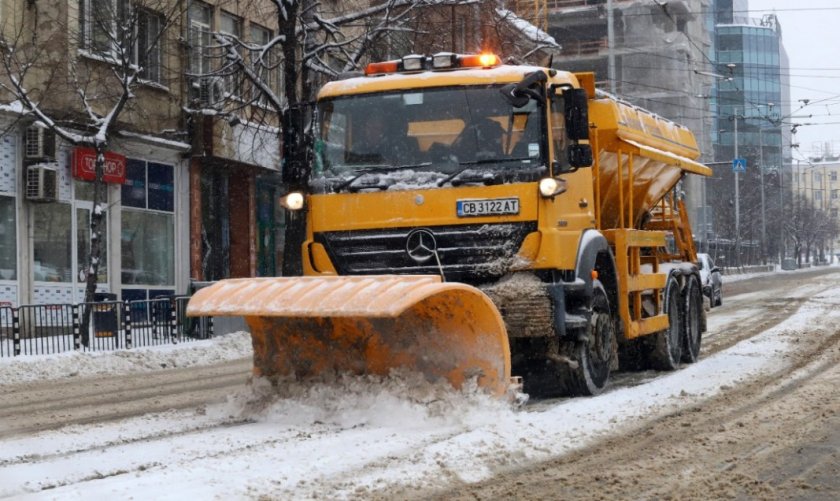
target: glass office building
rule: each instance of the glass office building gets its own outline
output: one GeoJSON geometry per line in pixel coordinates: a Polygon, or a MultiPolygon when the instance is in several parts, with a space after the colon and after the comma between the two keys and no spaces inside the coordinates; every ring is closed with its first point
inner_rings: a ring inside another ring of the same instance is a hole
{"type": "Polygon", "coordinates": [[[710,251],[717,252],[726,264],[745,264],[762,262],[779,253],[782,245],[777,227],[781,214],[783,201],[782,186],[789,185],[790,101],[788,62],[783,46],[781,27],[775,15],[766,15],[759,19],[747,17],[747,2],[719,0],[714,5],[714,28],[713,53],[717,82],[711,105],[714,123],[712,138],[715,155],[715,174],[707,186],[709,208],[713,214],[710,234],[710,251]],[[732,161],[736,156],[747,160],[747,171],[739,174],[739,189],[736,193],[732,161]]]}

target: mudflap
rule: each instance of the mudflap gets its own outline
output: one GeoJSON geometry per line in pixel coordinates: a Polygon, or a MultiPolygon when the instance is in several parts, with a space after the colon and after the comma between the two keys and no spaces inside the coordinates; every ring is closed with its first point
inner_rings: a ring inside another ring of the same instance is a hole
{"type": "Polygon", "coordinates": [[[353,276],[253,278],[224,280],[197,291],[188,304],[187,316],[243,316],[250,327],[254,351],[254,375],[269,377],[292,376],[303,381],[341,373],[388,375],[393,368],[406,368],[423,373],[431,382],[442,377],[458,389],[470,378],[477,377],[477,385],[500,397],[508,391],[511,378],[509,342],[502,318],[490,299],[478,289],[461,283],[444,283],[436,276],[381,275],[377,276],[353,276]]]}

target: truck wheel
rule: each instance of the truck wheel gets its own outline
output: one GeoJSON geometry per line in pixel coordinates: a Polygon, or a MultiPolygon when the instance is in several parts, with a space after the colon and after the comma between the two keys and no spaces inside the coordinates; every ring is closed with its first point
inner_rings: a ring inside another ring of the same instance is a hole
{"type": "Polygon", "coordinates": [[[701,308],[703,308],[703,297],[700,291],[699,283],[695,276],[691,275],[689,279],[682,296],[683,330],[682,355],[681,360],[686,363],[693,363],[697,361],[699,356],[701,341],[701,308]]]}
{"type": "Polygon", "coordinates": [[[650,336],[649,358],[652,368],[660,370],[676,370],[679,366],[682,354],[682,334],[683,326],[680,301],[681,297],[679,284],[674,277],[669,277],[665,290],[664,305],[664,313],[669,317],[669,327],[657,333],[650,336]]]}
{"type": "Polygon", "coordinates": [[[606,292],[602,284],[596,280],[593,284],[592,314],[588,330],[586,341],[566,341],[565,351],[570,352],[572,359],[578,363],[573,369],[570,365],[566,378],[568,392],[573,395],[597,395],[603,390],[609,379],[611,365],[616,348],[615,324],[606,292]]]}

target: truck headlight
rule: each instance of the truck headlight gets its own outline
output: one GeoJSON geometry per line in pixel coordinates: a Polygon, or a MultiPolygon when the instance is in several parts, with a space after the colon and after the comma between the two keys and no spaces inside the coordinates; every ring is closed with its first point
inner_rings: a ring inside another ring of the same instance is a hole
{"type": "Polygon", "coordinates": [[[280,205],[285,208],[289,210],[296,211],[302,209],[304,205],[304,195],[299,192],[292,192],[280,198],[280,205]]]}
{"type": "Polygon", "coordinates": [[[539,183],[539,190],[541,195],[546,198],[551,198],[560,194],[566,191],[566,180],[555,178],[542,178],[539,183]]]}

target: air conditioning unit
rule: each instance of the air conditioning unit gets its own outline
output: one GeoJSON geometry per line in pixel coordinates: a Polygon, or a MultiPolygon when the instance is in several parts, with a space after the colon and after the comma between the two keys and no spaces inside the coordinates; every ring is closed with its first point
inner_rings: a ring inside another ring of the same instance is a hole
{"type": "Polygon", "coordinates": [[[44,128],[32,125],[25,130],[25,144],[24,153],[26,161],[37,161],[50,160],[55,158],[55,138],[52,132],[44,128]]]}
{"type": "Polygon", "coordinates": [[[220,108],[225,96],[225,91],[224,80],[219,77],[208,77],[200,79],[199,84],[199,97],[201,105],[205,107],[216,108],[220,108]]]}
{"type": "Polygon", "coordinates": [[[36,164],[27,167],[26,176],[26,186],[25,195],[28,200],[35,202],[48,202],[55,201],[57,197],[57,172],[55,164],[36,164]]]}

